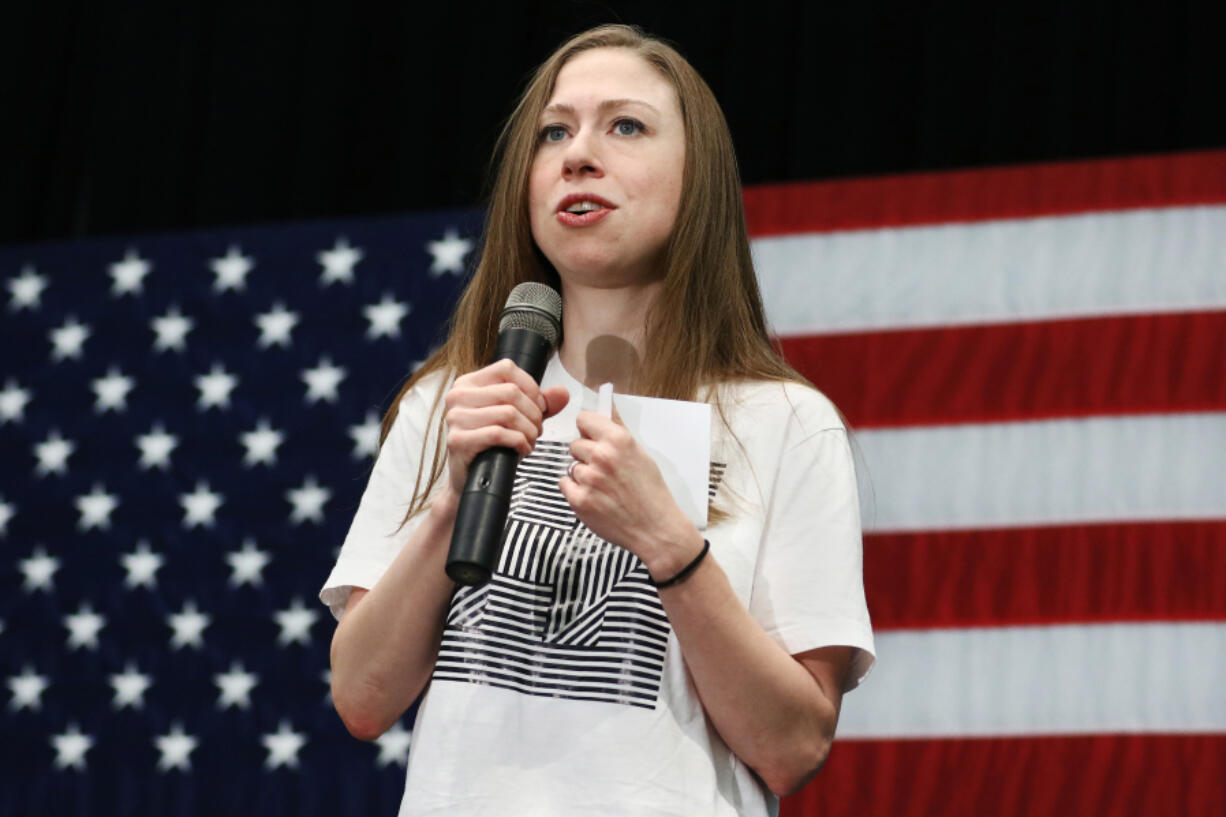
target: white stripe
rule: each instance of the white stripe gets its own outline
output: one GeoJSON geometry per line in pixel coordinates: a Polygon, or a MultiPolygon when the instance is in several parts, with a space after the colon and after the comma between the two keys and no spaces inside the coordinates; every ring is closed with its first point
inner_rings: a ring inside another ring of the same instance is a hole
{"type": "Polygon", "coordinates": [[[854,431],[853,437],[861,455],[858,465],[864,528],[879,531],[991,527],[1126,520],[1199,519],[1226,518],[1226,412],[1112,417],[854,431]]]}
{"type": "Polygon", "coordinates": [[[1226,675],[1226,623],[1199,623],[1125,624],[887,632],[876,635],[877,667],[863,685],[845,698],[838,730],[840,738],[1070,734],[1116,732],[1226,732],[1226,698],[1221,685],[1226,675]]]}
{"type": "Polygon", "coordinates": [[[752,247],[768,318],[779,335],[1091,316],[1226,308],[1226,205],[1104,212],[1067,216],[761,238],[752,247]]]}

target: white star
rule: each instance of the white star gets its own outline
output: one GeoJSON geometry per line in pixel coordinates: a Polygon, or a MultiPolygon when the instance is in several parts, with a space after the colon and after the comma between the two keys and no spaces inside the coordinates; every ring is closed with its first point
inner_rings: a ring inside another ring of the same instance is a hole
{"type": "Polygon", "coordinates": [[[48,278],[37,273],[31,265],[25,265],[22,269],[21,276],[10,278],[7,283],[11,295],[9,305],[10,312],[25,308],[35,309],[40,307],[41,294],[48,284],[48,278]]]}
{"type": "Polygon", "coordinates": [[[85,754],[94,744],[94,737],[81,733],[77,725],[73,723],[65,733],[53,736],[51,741],[57,754],[54,763],[55,768],[60,769],[73,768],[82,772],[85,768],[85,754]]]}
{"type": "Polygon", "coordinates": [[[61,327],[51,330],[49,335],[53,345],[52,356],[53,361],[58,362],[67,358],[80,359],[82,352],[82,346],[84,342],[91,334],[90,326],[77,322],[75,318],[70,316],[61,327]]]}
{"type": "Polygon", "coordinates": [[[232,551],[226,554],[226,560],[229,564],[232,572],[229,580],[230,586],[237,587],[246,584],[259,587],[262,583],[262,571],[271,559],[269,553],[258,549],[252,540],[248,539],[243,542],[243,549],[239,551],[232,551]]]}
{"type": "Polygon", "coordinates": [[[152,680],[151,676],[138,672],[130,661],[126,666],[123,673],[110,675],[110,683],[115,691],[111,707],[116,710],[128,707],[135,709],[141,709],[144,705],[144,693],[151,686],[152,680]]]}
{"type": "Polygon", "coordinates": [[[109,270],[113,280],[111,294],[115,297],[129,293],[141,293],[143,289],[143,279],[151,271],[152,266],[148,260],[140,258],[138,253],[133,249],[129,248],[121,261],[110,264],[109,270]]]}
{"type": "Polygon", "coordinates": [[[62,475],[66,473],[66,461],[75,449],[75,443],[60,436],[58,430],[52,430],[45,441],[35,445],[35,455],[39,461],[35,470],[40,477],[52,473],[62,475]]]}
{"type": "Polygon", "coordinates": [[[395,763],[404,768],[407,764],[409,747],[411,739],[411,731],[406,731],[398,720],[391,728],[374,740],[379,748],[379,753],[376,763],[379,768],[395,763]]]}
{"type": "Polygon", "coordinates": [[[26,664],[21,675],[10,676],[7,683],[12,693],[8,708],[15,711],[21,709],[39,710],[41,706],[41,696],[48,685],[49,677],[36,674],[30,666],[26,664]]]}
{"type": "Polygon", "coordinates": [[[90,649],[98,649],[98,633],[105,625],[105,617],[92,611],[91,606],[87,603],[83,603],[78,609],[77,613],[66,616],[62,619],[65,626],[69,631],[68,647],[72,649],[83,647],[90,649]]]}
{"type": "Polygon", "coordinates": [[[298,768],[298,753],[306,741],[305,734],[292,731],[289,722],[282,720],[276,733],[262,735],[262,742],[269,754],[265,762],[265,768],[270,770],[282,766],[298,768]]]}
{"type": "Polygon", "coordinates": [[[119,504],[117,495],[106,493],[102,486],[96,483],[89,494],[78,496],[75,501],[75,505],[81,516],[78,522],[78,529],[84,532],[93,528],[110,529],[110,515],[119,504]]]}
{"type": "Polygon", "coordinates": [[[362,249],[350,247],[346,238],[342,236],[337,239],[332,250],[321,251],[317,255],[317,260],[324,268],[320,278],[320,285],[325,286],[338,281],[350,285],[354,280],[354,274],[353,267],[365,257],[362,249]]]}
{"type": "Polygon", "coordinates": [[[368,456],[375,456],[378,451],[381,426],[380,418],[373,411],[368,411],[362,424],[349,426],[348,433],[354,442],[353,457],[358,459],[368,456]]]}
{"type": "Polygon", "coordinates": [[[238,378],[226,372],[220,363],[215,363],[208,374],[195,377],[194,382],[201,393],[196,407],[202,411],[211,407],[229,408],[230,402],[230,392],[237,386],[238,378]]]}
{"type": "Polygon", "coordinates": [[[178,649],[187,645],[198,649],[203,647],[202,633],[211,622],[211,617],[198,611],[194,602],[189,600],[185,603],[181,612],[167,615],[168,624],[174,631],[171,641],[171,648],[178,649]]]}
{"type": "Polygon", "coordinates": [[[158,553],[151,551],[147,541],[142,540],[138,543],[135,552],[120,554],[120,561],[126,572],[124,583],[125,587],[131,589],[141,586],[152,588],[156,585],[156,572],[164,565],[164,557],[158,553]]]}
{"type": "Polygon", "coordinates": [[[19,422],[24,420],[24,408],[33,396],[30,390],[19,387],[13,378],[6,379],[4,390],[0,390],[0,426],[10,421],[19,422]]]}
{"type": "Polygon", "coordinates": [[[36,590],[50,591],[53,587],[54,574],[60,567],[59,559],[48,555],[43,547],[39,546],[34,551],[30,558],[18,561],[19,570],[24,574],[23,591],[32,592],[36,590]]]}
{"type": "Polygon", "coordinates": [[[183,316],[177,306],[171,306],[164,315],[151,319],[150,324],[157,337],[154,342],[154,350],[159,352],[171,349],[177,352],[185,351],[185,336],[194,328],[194,321],[189,317],[183,316]]]}
{"type": "Polygon", "coordinates": [[[193,493],[180,495],[180,502],[184,509],[183,527],[189,529],[196,526],[210,528],[215,524],[214,514],[218,507],[224,502],[224,498],[221,494],[212,492],[205,481],[199,481],[193,493]]]}
{"type": "Polygon", "coordinates": [[[193,736],[184,733],[182,725],[176,722],[168,734],[156,736],[154,743],[161,754],[157,766],[158,770],[163,772],[176,768],[185,771],[191,771],[190,753],[198,746],[198,740],[193,736]]]}
{"type": "Polygon", "coordinates": [[[334,366],[327,356],[321,358],[316,368],[301,370],[301,378],[308,386],[305,400],[309,403],[313,403],[323,400],[330,402],[336,402],[339,396],[338,391],[339,384],[346,376],[346,370],[342,367],[334,366]]]}
{"type": "Polygon", "coordinates": [[[323,522],[323,506],[330,497],[331,491],[318,485],[313,476],[307,476],[300,488],[289,490],[286,495],[287,500],[294,505],[290,518],[290,522],[296,525],[308,520],[318,524],[323,522]]]}
{"type": "Polygon", "coordinates": [[[255,430],[240,434],[240,440],[246,451],[243,464],[249,467],[261,463],[271,466],[276,464],[276,449],[283,442],[284,436],[281,432],[271,428],[266,419],[261,418],[255,430]]]}
{"type": "Polygon", "coordinates": [[[251,705],[250,692],[258,683],[258,677],[254,674],[245,671],[240,663],[232,662],[229,673],[217,674],[213,676],[214,683],[219,687],[221,693],[217,701],[217,708],[222,709],[233,707],[248,709],[251,705]]]}
{"type": "Polygon", "coordinates": [[[391,295],[385,293],[379,303],[366,306],[363,310],[364,314],[370,324],[365,335],[369,341],[382,336],[395,337],[400,336],[400,322],[410,311],[410,306],[406,303],[393,300],[391,295]]]}
{"type": "Polygon", "coordinates": [[[268,348],[273,345],[288,348],[291,344],[290,332],[299,323],[300,317],[298,313],[286,309],[283,303],[277,301],[269,312],[258,314],[254,319],[262,334],[256,343],[261,348],[268,348]]]}
{"type": "Polygon", "coordinates": [[[473,248],[473,243],[470,239],[460,238],[457,231],[452,227],[445,231],[444,239],[427,242],[428,252],[434,257],[429,271],[432,277],[437,277],[446,272],[458,275],[463,273],[465,256],[473,248]]]}
{"type": "Polygon", "coordinates": [[[232,245],[228,249],[227,254],[222,257],[211,259],[209,263],[210,267],[217,276],[213,286],[214,292],[222,292],[228,290],[240,291],[245,289],[247,275],[255,267],[251,257],[242,255],[238,247],[232,245]]]}
{"type": "Polygon", "coordinates": [[[327,690],[324,697],[324,705],[330,708],[333,706],[333,701],[331,691],[332,673],[330,669],[327,669],[322,672],[320,677],[325,685],[327,690]]]}
{"type": "Polygon", "coordinates": [[[0,496],[0,536],[7,536],[7,523],[12,519],[16,512],[16,506],[3,500],[3,496],[0,496]]]}
{"type": "Polygon", "coordinates": [[[292,605],[287,609],[278,611],[273,615],[280,629],[280,633],[277,640],[279,645],[284,646],[294,643],[309,645],[310,628],[320,615],[317,611],[304,607],[300,598],[294,598],[292,605]]]}
{"type": "Polygon", "coordinates": [[[170,465],[170,454],[178,445],[177,437],[166,432],[163,425],[159,422],[154,424],[149,433],[135,437],[135,444],[141,451],[140,462],[140,467],[145,470],[152,468],[167,470],[170,465]]]}
{"type": "Polygon", "coordinates": [[[92,383],[92,388],[96,395],[94,409],[95,413],[102,413],[108,410],[122,411],[127,409],[126,396],[136,383],[133,379],[120,373],[115,367],[111,367],[105,377],[94,379],[92,383]]]}

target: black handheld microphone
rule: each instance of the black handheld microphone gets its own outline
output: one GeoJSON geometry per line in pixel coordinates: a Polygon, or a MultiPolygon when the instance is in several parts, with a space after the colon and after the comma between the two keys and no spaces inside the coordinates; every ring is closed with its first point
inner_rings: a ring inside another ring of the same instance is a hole
{"type": "MultiPolygon", "coordinates": [[[[446,568],[447,575],[460,585],[481,585],[488,581],[498,562],[519,455],[514,449],[494,446],[479,453],[471,462],[457,512],[446,568]]],[[[494,360],[509,359],[531,376],[538,384],[561,333],[561,299],[557,292],[545,284],[526,282],[515,287],[508,298],[500,319],[498,340],[494,360]]]]}

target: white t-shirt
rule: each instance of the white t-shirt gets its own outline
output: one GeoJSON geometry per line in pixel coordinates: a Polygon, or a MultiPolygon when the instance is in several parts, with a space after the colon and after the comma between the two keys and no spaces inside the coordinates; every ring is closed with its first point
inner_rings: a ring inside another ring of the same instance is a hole
{"type": "MultiPolygon", "coordinates": [[[[572,393],[567,409],[546,421],[535,449],[519,466],[500,565],[487,586],[459,589],[452,600],[438,661],[415,722],[401,815],[532,815],[643,815],[675,817],[776,814],[779,802],[727,747],[705,716],[662,606],[641,562],[627,551],[599,539],[577,520],[556,486],[570,461],[566,445],[577,436],[575,415],[594,404],[595,394],[565,372],[555,354],[543,378],[543,386],[563,385],[572,393]]],[[[816,390],[795,384],[753,383],[723,387],[721,397],[731,436],[713,411],[711,489],[716,505],[732,515],[703,532],[737,595],[770,637],[792,655],[831,644],[854,647],[849,689],[859,683],[874,662],[873,639],[863,588],[859,509],[851,454],[844,426],[830,402],[816,390]]],[[[437,444],[429,409],[444,377],[427,377],[403,398],[335,567],[319,596],[339,619],[351,587],[371,588],[415,528],[415,519],[396,531],[412,494],[425,433],[437,444]]]]}

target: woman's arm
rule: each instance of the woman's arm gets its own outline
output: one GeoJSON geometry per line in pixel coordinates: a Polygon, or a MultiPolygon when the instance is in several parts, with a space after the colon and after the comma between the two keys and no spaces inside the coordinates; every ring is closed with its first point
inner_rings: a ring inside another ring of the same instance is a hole
{"type": "Polygon", "coordinates": [[[330,651],[333,703],[350,733],[363,740],[375,739],[392,725],[425,687],[436,661],[446,613],[454,585],[444,572],[455,517],[469,465],[477,453],[494,446],[510,447],[523,455],[531,452],[545,419],[565,407],[569,397],[565,388],[540,389],[530,376],[506,359],[456,379],[445,397],[445,411],[448,478],[419,523],[373,588],[351,590],[345,613],[335,631],[330,651]]]}
{"type": "Polygon", "coordinates": [[[448,604],[454,585],[444,570],[458,498],[445,488],[381,579],[369,591],[357,588],[351,591],[345,613],[334,632],[330,653],[332,693],[335,708],[351,735],[363,740],[373,740],[389,728],[411,704],[424,687],[436,660],[448,604]]]}
{"type": "MultiPolygon", "coordinates": [[[[756,772],[774,793],[783,797],[800,789],[817,773],[827,756],[834,738],[851,654],[850,647],[826,647],[793,657],[771,639],[738,599],[719,563],[709,557],[682,583],[659,591],[706,714],[730,749],[756,772]]],[[[660,580],[672,575],[661,565],[658,574],[649,564],[649,572],[660,580]]],[[[695,530],[699,549],[702,541],[695,530]]]]}
{"type": "MultiPolygon", "coordinates": [[[[775,794],[785,795],[796,791],[816,773],[828,754],[836,726],[851,653],[848,647],[822,648],[793,657],[771,639],[739,600],[719,564],[709,556],[682,583],[659,590],[660,596],[707,715],[729,748],[755,771],[775,794]]],[[[657,582],[671,578],[702,550],[702,536],[673,500],[654,462],[619,422],[586,411],[577,418],[582,437],[570,446],[578,462],[573,476],[562,479],[560,488],[582,521],[598,535],[637,554],[657,582]]]]}

